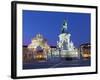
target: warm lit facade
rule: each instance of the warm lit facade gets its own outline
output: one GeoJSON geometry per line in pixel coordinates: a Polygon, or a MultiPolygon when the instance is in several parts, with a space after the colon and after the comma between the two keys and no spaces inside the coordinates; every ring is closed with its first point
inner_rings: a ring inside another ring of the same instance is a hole
{"type": "Polygon", "coordinates": [[[91,47],[89,43],[85,44],[82,44],[80,47],[80,51],[83,58],[90,58],[91,56],[91,47]]]}
{"type": "Polygon", "coordinates": [[[31,42],[28,46],[28,49],[33,52],[34,59],[37,60],[46,60],[47,58],[49,52],[50,54],[50,49],[49,45],[48,45],[46,40],[45,40],[41,34],[37,34],[36,37],[33,38],[31,42]]]}

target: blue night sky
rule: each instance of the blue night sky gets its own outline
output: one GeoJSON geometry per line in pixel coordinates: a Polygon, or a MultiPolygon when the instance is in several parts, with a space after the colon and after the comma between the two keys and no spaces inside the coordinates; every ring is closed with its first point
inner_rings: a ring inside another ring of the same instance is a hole
{"type": "Polygon", "coordinates": [[[90,43],[90,35],[91,37],[90,30],[91,30],[90,27],[91,27],[90,22],[91,15],[87,13],[76,13],[72,12],[74,13],[64,12],[55,12],[39,11],[23,10],[23,45],[27,45],[31,43],[32,38],[36,36],[36,34],[40,33],[41,34],[42,34],[45,39],[47,39],[49,45],[51,45],[55,46],[57,42],[58,38],[58,36],[61,32],[62,25],[65,19],[67,21],[68,25],[68,30],[67,30],[71,35],[71,39],[76,47],[79,47],[80,44],[86,43],[90,43]]]}

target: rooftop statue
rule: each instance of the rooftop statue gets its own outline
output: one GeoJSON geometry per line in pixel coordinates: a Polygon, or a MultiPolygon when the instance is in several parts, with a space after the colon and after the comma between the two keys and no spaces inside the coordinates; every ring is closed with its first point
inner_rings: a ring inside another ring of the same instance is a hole
{"type": "Polygon", "coordinates": [[[41,34],[37,34],[32,40],[30,44],[28,45],[28,49],[32,50],[30,49],[36,50],[36,49],[41,47],[42,49],[46,50],[50,50],[50,47],[47,43],[47,42],[41,34]]]}

